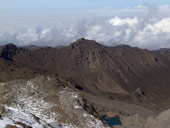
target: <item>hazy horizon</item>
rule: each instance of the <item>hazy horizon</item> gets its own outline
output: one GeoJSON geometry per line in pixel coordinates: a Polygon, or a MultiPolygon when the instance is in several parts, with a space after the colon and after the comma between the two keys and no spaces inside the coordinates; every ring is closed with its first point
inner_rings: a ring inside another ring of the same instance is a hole
{"type": "Polygon", "coordinates": [[[136,0],[100,0],[102,1],[92,0],[94,1],[89,0],[85,1],[81,0],[72,0],[68,1],[64,0],[48,0],[50,1],[43,0],[31,1],[21,0],[17,0],[13,1],[7,0],[5,1],[0,1],[0,45],[8,43],[13,43],[19,46],[33,45],[48,46],[67,45],[76,40],[80,38],[83,38],[95,40],[99,43],[110,46],[121,44],[126,44],[135,47],[150,49],[170,48],[170,1],[164,0],[160,1],[144,0],[140,1],[136,0]]]}

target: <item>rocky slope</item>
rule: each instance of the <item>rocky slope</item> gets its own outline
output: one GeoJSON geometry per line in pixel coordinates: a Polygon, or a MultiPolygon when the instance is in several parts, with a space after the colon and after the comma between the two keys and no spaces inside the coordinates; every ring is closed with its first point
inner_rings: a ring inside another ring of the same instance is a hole
{"type": "Polygon", "coordinates": [[[97,128],[108,127],[102,123],[99,116],[94,107],[94,106],[89,103],[82,97],[81,97],[79,93],[68,87],[65,87],[65,85],[61,84],[59,80],[50,78],[48,77],[40,76],[33,79],[27,81],[25,80],[18,80],[0,84],[1,91],[0,96],[0,104],[1,102],[0,111],[0,128],[8,128],[9,125],[12,128],[61,128],[68,128],[66,127],[75,128],[97,128]]]}
{"type": "Polygon", "coordinates": [[[152,117],[144,118],[138,115],[127,117],[122,117],[121,120],[123,124],[123,126],[115,126],[115,128],[170,128],[170,109],[167,110],[161,113],[157,116],[156,117],[152,117]]]}
{"type": "MultiPolygon", "coordinates": [[[[54,78],[47,77],[43,76],[37,76],[36,78],[28,80],[18,80],[2,83],[0,83],[0,127],[3,128],[69,128],[104,128],[108,127],[103,120],[101,121],[100,115],[96,110],[95,106],[91,104],[85,99],[83,97],[75,88],[71,88],[68,81],[60,77],[54,78]],[[63,84],[64,80],[66,82],[63,84]],[[68,82],[68,86],[66,83],[68,82]]],[[[157,116],[147,116],[147,117],[136,114],[128,116],[120,116],[121,121],[123,126],[114,126],[114,128],[169,128],[170,124],[170,110],[166,110],[157,116]]],[[[142,108],[138,108],[142,113],[147,110],[142,110],[142,108]]],[[[122,105],[116,103],[119,107],[122,105]]],[[[110,114],[106,112],[105,114],[110,114]]]]}

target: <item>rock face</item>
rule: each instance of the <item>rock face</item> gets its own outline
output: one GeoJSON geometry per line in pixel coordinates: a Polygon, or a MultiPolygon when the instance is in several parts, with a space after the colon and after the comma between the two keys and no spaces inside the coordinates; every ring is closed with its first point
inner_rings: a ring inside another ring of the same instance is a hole
{"type": "Polygon", "coordinates": [[[63,128],[68,127],[72,128],[76,127],[97,128],[108,127],[102,123],[99,116],[94,107],[83,98],[79,94],[79,93],[68,87],[63,86],[58,80],[47,77],[41,76],[28,81],[24,80],[19,80],[1,84],[4,88],[9,88],[9,91],[1,94],[1,109],[0,116],[1,114],[0,125],[1,128],[20,128],[21,126],[27,128],[58,128],[62,127],[63,128]]]}

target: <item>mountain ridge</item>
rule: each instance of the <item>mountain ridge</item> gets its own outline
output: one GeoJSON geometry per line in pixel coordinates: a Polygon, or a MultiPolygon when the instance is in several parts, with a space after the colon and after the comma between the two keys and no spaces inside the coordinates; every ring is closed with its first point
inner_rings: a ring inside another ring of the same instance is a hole
{"type": "Polygon", "coordinates": [[[60,48],[54,48],[48,47],[32,50],[21,48],[17,48],[14,55],[12,51],[8,50],[7,55],[9,54],[12,61],[10,61],[4,57],[0,57],[1,71],[0,73],[2,77],[0,79],[1,82],[18,78],[25,78],[27,79],[32,78],[39,74],[55,76],[57,75],[72,79],[77,85],[80,91],[83,91],[92,95],[97,96],[116,101],[120,101],[124,102],[143,106],[149,109],[153,109],[156,111],[161,111],[166,109],[170,107],[170,104],[164,105],[166,101],[166,97],[170,97],[170,85],[169,87],[170,79],[169,81],[170,73],[170,60],[165,53],[160,51],[151,51],[144,49],[122,45],[111,47],[100,44],[93,40],[87,40],[83,38],[71,44],[60,48]]]}

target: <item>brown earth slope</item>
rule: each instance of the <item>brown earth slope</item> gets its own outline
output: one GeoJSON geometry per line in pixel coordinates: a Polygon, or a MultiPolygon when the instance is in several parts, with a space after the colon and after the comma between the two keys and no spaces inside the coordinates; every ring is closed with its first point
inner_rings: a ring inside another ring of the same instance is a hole
{"type": "Polygon", "coordinates": [[[36,76],[36,74],[52,75],[53,76],[57,75],[61,76],[66,77],[75,82],[78,89],[83,91],[88,94],[97,96],[105,98],[111,100],[120,101],[133,104],[141,105],[151,109],[154,106],[158,106],[164,109],[169,108],[170,106],[167,101],[170,96],[170,60],[167,56],[167,53],[159,51],[150,51],[124,45],[121,45],[113,47],[109,47],[96,43],[95,41],[83,39],[80,39],[68,46],[63,47],[59,49],[57,48],[46,47],[33,50],[30,50],[22,48],[17,48],[15,45],[11,44],[6,45],[0,48],[0,82],[21,78],[32,78],[36,76]]]}

